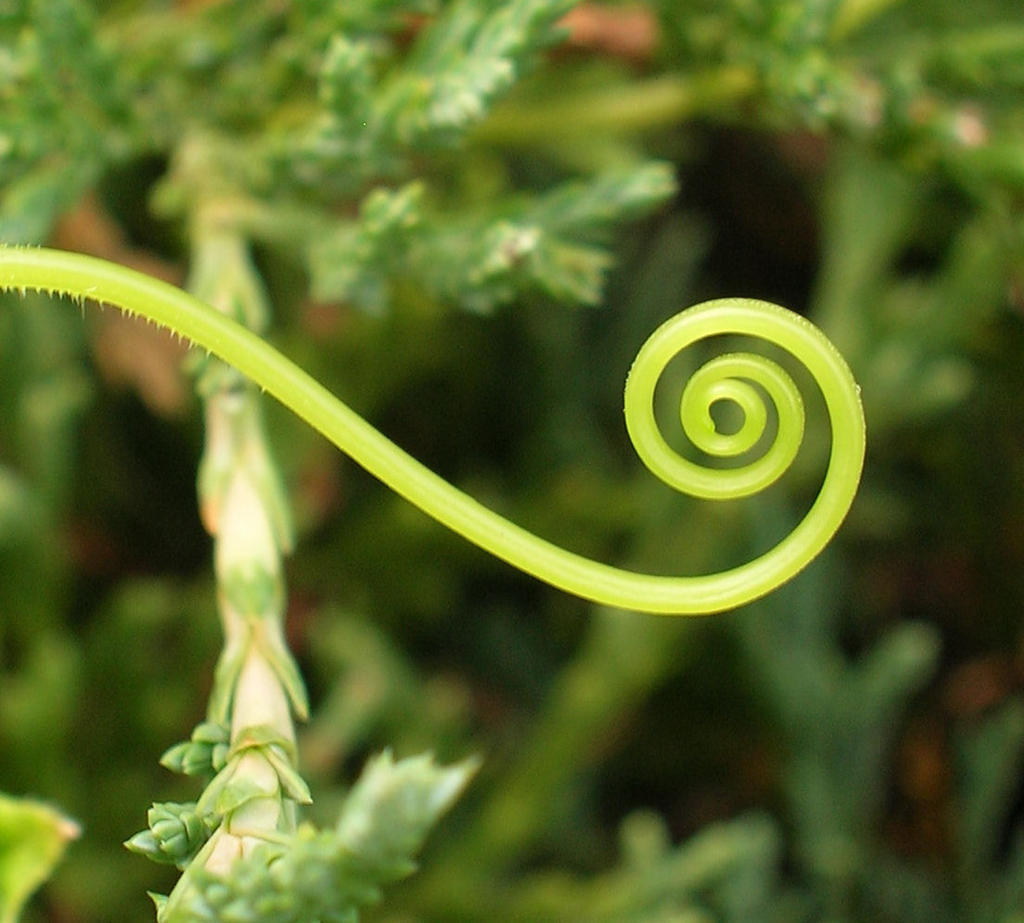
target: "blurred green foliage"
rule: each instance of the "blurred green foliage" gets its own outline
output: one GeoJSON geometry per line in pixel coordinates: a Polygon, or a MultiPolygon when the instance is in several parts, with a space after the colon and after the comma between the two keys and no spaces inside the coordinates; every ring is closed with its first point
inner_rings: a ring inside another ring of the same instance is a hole
{"type": "MultiPolygon", "coordinates": [[[[823,444],[813,440],[787,481],[763,500],[723,510],[670,495],[635,464],[620,419],[622,381],[639,344],[660,321],[689,303],[729,294],[774,299],[813,318],[842,349],[863,387],[870,449],[862,493],[832,552],[789,587],[743,612],[684,622],[597,610],[532,583],[452,538],[350,465],[275,406],[267,422],[298,517],[297,552],[289,562],[290,639],[308,678],[313,708],[299,744],[318,823],[329,824],[368,754],[483,756],[479,779],[429,842],[420,871],[366,918],[383,921],[1017,921],[1024,919],[1023,720],[1020,599],[1024,599],[1024,114],[1024,19],[1011,0],[699,0],[610,5],[529,0],[291,0],[10,0],[0,3],[0,239],[85,249],[181,280],[195,223],[223,221],[250,239],[273,306],[269,337],[428,466],[548,538],[607,561],[677,574],[719,569],[772,542],[804,510],[820,479],[823,444]]],[[[201,720],[219,644],[208,544],[193,508],[201,425],[173,344],[105,313],[29,297],[0,305],[0,790],[48,799],[82,823],[83,832],[25,919],[150,919],[146,889],[165,890],[172,879],[121,849],[153,800],[188,802],[196,791],[158,767],[159,754],[201,720]]]]}

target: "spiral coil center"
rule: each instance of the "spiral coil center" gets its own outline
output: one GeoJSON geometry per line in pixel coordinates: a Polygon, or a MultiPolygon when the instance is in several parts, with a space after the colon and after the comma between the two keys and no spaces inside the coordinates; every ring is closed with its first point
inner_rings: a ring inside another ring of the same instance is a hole
{"type": "Polygon", "coordinates": [[[756,459],[732,468],[711,468],[684,457],[668,445],[655,418],[655,390],[669,362],[684,350],[703,339],[724,334],[746,335],[783,348],[810,372],[825,399],[833,429],[833,451],[819,497],[799,528],[764,558],[769,562],[807,556],[797,542],[807,542],[820,547],[832,534],[852,500],[863,455],[863,418],[855,383],[834,346],[807,320],[769,303],[730,298],[699,305],[671,318],[647,340],[632,366],[625,392],[627,429],[638,454],[650,471],[674,489],[700,499],[737,499],[757,493],[775,482],[793,463],[802,442],[805,419],[803,400],[791,376],[772,359],[746,352],[730,353],[706,362],[688,379],[680,399],[679,418],[684,434],[693,446],[713,458],[734,458],[753,449],[766,434],[772,416],[777,424],[770,443],[756,459]],[[712,406],[725,400],[738,407],[742,420],[735,432],[722,432],[712,417],[712,406]]]}

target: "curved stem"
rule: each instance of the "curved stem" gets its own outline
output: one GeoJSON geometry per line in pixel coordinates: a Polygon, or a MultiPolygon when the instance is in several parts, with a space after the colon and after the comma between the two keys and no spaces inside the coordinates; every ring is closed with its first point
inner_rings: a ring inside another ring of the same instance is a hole
{"type": "Polygon", "coordinates": [[[555,139],[577,138],[590,139],[597,135],[622,134],[675,125],[706,113],[739,103],[757,90],[757,75],[748,68],[729,66],[689,75],[659,76],[628,87],[605,88],[571,95],[561,99],[546,99],[543,107],[508,104],[499,107],[475,130],[474,139],[481,143],[505,147],[525,146],[555,139]]]}
{"type": "Polygon", "coordinates": [[[748,564],[718,574],[693,577],[654,576],[621,570],[569,552],[515,525],[449,484],[396,446],[311,377],[254,334],[179,289],[129,269],[93,258],[48,249],[0,248],[0,290],[35,290],[109,303],[162,325],[222,358],[283,403],[381,481],[445,525],[496,556],[557,587],[602,604],[654,613],[703,614],[733,608],[765,594],[796,574],[824,547],[841,523],[856,491],[864,455],[864,420],[857,387],[847,366],[829,341],[808,322],[776,306],[738,299],[707,303],[676,316],[655,333],[642,350],[627,385],[627,416],[630,426],[647,412],[634,402],[649,403],[660,367],[679,350],[678,343],[727,332],[765,337],[785,347],[809,369],[823,392],[832,424],[832,452],[822,491],[800,526],[776,547],[748,564]]]}

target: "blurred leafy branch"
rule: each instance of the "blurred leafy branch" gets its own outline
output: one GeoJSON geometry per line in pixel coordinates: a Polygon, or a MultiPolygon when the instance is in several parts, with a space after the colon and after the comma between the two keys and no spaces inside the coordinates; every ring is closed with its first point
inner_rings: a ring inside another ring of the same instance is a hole
{"type": "MultiPolygon", "coordinates": [[[[874,436],[873,467],[845,562],[857,578],[818,574],[728,625],[736,644],[702,685],[717,717],[726,688],[750,682],[772,715],[781,824],[758,813],[715,823],[678,846],[692,819],[630,812],[636,798],[595,805],[616,771],[636,785],[661,764],[673,794],[700,761],[680,729],[698,721],[700,695],[670,708],[664,697],[699,668],[720,629],[666,626],[599,612],[583,630],[561,604],[506,590],[492,572],[423,530],[386,499],[357,500],[313,443],[269,417],[309,550],[291,564],[300,595],[291,617],[313,680],[313,721],[298,737],[325,816],[343,816],[347,779],[369,749],[494,750],[469,815],[454,817],[422,873],[377,913],[379,919],[686,920],[1013,920],[1021,904],[1016,803],[1022,731],[1018,699],[1005,693],[951,732],[947,831],[923,858],[888,849],[889,769],[901,730],[964,641],[976,651],[1004,619],[1003,644],[1019,637],[1019,579],[972,580],[940,661],[934,631],[896,618],[926,608],[878,558],[904,560],[893,535],[933,543],[946,553],[988,528],[987,562],[1011,562],[1023,474],[1010,422],[995,444],[1008,465],[995,504],[976,482],[977,442],[989,430],[964,399],[1003,414],[1019,395],[1019,292],[1022,250],[1021,24],[1014,3],[875,0],[695,3],[655,0],[638,8],[651,37],[625,60],[596,40],[581,51],[582,17],[637,15],[637,8],[537,2],[112,2],[17,0],[0,5],[0,240],[35,244],[67,232],[68,214],[84,200],[112,215],[179,280],[211,228],[242,237],[274,298],[273,334],[384,418],[438,379],[453,380],[470,422],[433,421],[439,434],[407,433],[430,448],[459,433],[483,468],[465,475],[493,493],[521,479],[517,505],[535,523],[581,522],[578,543],[676,567],[713,567],[751,523],[672,506],[618,469],[602,406],[620,398],[561,370],[568,356],[607,369],[662,316],[734,281],[700,265],[715,240],[735,240],[778,175],[715,176],[723,186],[753,186],[734,213],[695,219],[687,198],[700,196],[700,145],[762,143],[762,164],[799,145],[798,176],[820,227],[820,271],[796,298],[841,347],[860,379],[874,436]],[[522,447],[493,459],[495,394],[461,354],[508,377],[538,373],[522,447]],[[535,310],[551,301],[593,304],[604,298],[614,310],[604,338],[573,314],[535,310]],[[643,727],[663,711],[685,742],[671,758],[664,738],[644,747],[643,727]],[[913,485],[946,465],[964,506],[913,485]],[[407,560],[417,580],[380,579],[385,547],[407,560]],[[620,225],[670,205],[665,217],[624,241],[620,225]],[[388,376],[379,357],[390,351],[403,373],[388,376]],[[979,510],[996,515],[1000,529],[979,524],[979,510]],[[959,444],[928,427],[942,419],[959,444]],[[854,658],[849,632],[868,637],[854,658]],[[346,561],[339,588],[324,583],[346,561]]],[[[41,793],[89,820],[47,898],[67,918],[136,916],[147,874],[112,851],[164,780],[143,767],[191,722],[217,649],[213,591],[190,547],[205,547],[176,502],[153,486],[186,488],[198,437],[181,422],[142,422],[126,408],[135,434],[116,435],[101,420],[109,404],[76,312],[34,296],[0,310],[0,787],[41,793]],[[111,534],[90,532],[102,517],[130,530],[110,564],[111,534]],[[125,545],[153,547],[152,557],[125,555],[125,545]]],[[[792,228],[771,214],[765,236],[781,248],[792,228]]]]}

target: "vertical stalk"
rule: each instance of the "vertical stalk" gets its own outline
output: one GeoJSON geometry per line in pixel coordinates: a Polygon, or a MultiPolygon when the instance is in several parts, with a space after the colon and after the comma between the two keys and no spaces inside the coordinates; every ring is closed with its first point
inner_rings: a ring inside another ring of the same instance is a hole
{"type": "MultiPolygon", "coordinates": [[[[283,627],[286,600],[282,560],[292,546],[291,524],[281,485],[268,448],[258,389],[221,361],[207,356],[197,370],[197,388],[204,402],[206,442],[199,469],[198,488],[201,519],[214,540],[214,559],[224,643],[208,708],[208,723],[229,728],[228,750],[222,766],[198,802],[197,813],[220,824],[186,870],[160,912],[160,921],[173,921],[194,887],[189,878],[193,867],[225,875],[235,861],[265,842],[278,842],[296,830],[296,802],[308,803],[309,792],[297,772],[293,716],[306,717],[307,704],[303,683],[286,644],[283,627]]],[[[265,326],[268,312],[262,286],[242,236],[199,215],[194,225],[190,290],[195,296],[258,333],[265,326]]]]}

